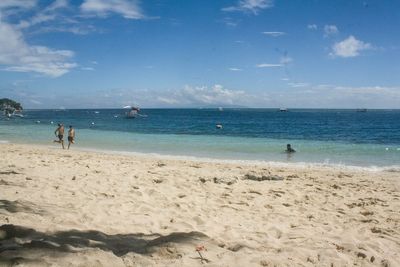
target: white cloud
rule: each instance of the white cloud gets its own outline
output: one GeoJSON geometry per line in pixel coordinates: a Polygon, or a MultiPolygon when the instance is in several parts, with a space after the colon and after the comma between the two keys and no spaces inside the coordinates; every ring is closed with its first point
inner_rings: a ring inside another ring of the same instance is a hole
{"type": "Polygon", "coordinates": [[[356,39],[354,36],[349,36],[348,38],[340,42],[336,43],[332,46],[332,51],[329,55],[347,58],[350,57],[355,57],[359,55],[360,51],[372,49],[372,45],[356,39]]]}
{"type": "Polygon", "coordinates": [[[294,61],[293,60],[291,57],[290,57],[286,55],[284,57],[283,55],[280,59],[280,64],[282,65],[286,65],[294,61]]]}
{"type": "Polygon", "coordinates": [[[34,99],[30,99],[29,101],[33,104],[36,105],[42,105],[43,103],[39,101],[34,99]]]}
{"type": "Polygon", "coordinates": [[[281,67],[284,65],[280,64],[276,64],[264,63],[260,63],[262,64],[257,64],[256,67],[260,68],[264,68],[277,67],[281,67]]]}
{"type": "Polygon", "coordinates": [[[248,105],[253,102],[258,100],[253,96],[248,94],[243,91],[239,90],[232,90],[224,88],[222,85],[215,85],[211,87],[203,86],[198,87],[188,86],[188,85],[181,89],[169,91],[158,96],[157,101],[158,99],[159,103],[155,105],[160,105],[189,106],[221,106],[244,105],[248,105]]]}
{"type": "Polygon", "coordinates": [[[56,17],[56,15],[54,14],[48,14],[41,12],[43,13],[40,13],[35,16],[28,21],[26,20],[21,21],[17,26],[17,27],[22,29],[30,27],[35,25],[38,24],[54,20],[56,17]]]}
{"type": "Polygon", "coordinates": [[[232,68],[234,67],[228,69],[231,71],[242,71],[242,69],[238,68],[232,68]]]}
{"type": "Polygon", "coordinates": [[[286,98],[288,101],[288,106],[317,107],[332,108],[400,108],[400,87],[369,86],[357,87],[330,85],[316,85],[312,86],[309,86],[305,88],[296,88],[296,91],[292,91],[292,93],[286,93],[286,98]]]}
{"type": "Polygon", "coordinates": [[[400,108],[400,87],[371,86],[357,87],[330,85],[310,85],[304,86],[281,88],[277,90],[266,85],[262,92],[254,93],[238,90],[227,89],[220,85],[208,86],[187,86],[183,88],[170,90],[120,89],[89,91],[85,91],[80,94],[71,93],[66,97],[57,97],[57,95],[34,89],[21,89],[17,86],[8,88],[9,97],[18,99],[27,108],[33,107],[38,108],[56,108],[63,106],[70,108],[86,108],[90,107],[97,108],[118,108],[128,105],[137,105],[143,108],[148,107],[206,107],[231,106],[264,107],[313,108],[382,108],[390,109],[400,108]],[[35,105],[29,101],[34,99],[43,103],[42,105],[35,105]]]}
{"type": "MultiPolygon", "coordinates": [[[[58,13],[58,10],[63,9],[68,7],[68,1],[66,0],[56,0],[40,11],[38,12],[28,20],[23,20],[18,23],[17,27],[21,29],[25,29],[34,26],[38,24],[42,24],[46,22],[53,21],[60,17],[58,13]]],[[[54,28],[55,26],[53,25],[49,28],[54,28]]]]}
{"type": "Polygon", "coordinates": [[[75,63],[69,61],[75,54],[69,50],[54,50],[44,46],[32,46],[26,43],[21,32],[13,26],[3,22],[0,19],[0,64],[5,66],[5,70],[21,72],[35,72],[54,77],[61,76],[77,66],[75,63]]]}
{"type": "Polygon", "coordinates": [[[274,37],[278,37],[286,34],[285,32],[273,31],[269,31],[267,32],[262,32],[263,34],[268,35],[274,37]]]}
{"type": "Polygon", "coordinates": [[[325,25],[324,28],[324,36],[327,37],[338,34],[339,32],[338,28],[336,27],[338,26],[332,25],[325,25]]]}
{"type": "Polygon", "coordinates": [[[219,20],[227,26],[230,27],[236,27],[240,22],[239,20],[235,20],[229,17],[226,17],[221,20],[219,20]]]}
{"type": "Polygon", "coordinates": [[[81,67],[81,70],[88,71],[93,71],[96,70],[92,67],[81,67]]]}
{"type": "Polygon", "coordinates": [[[315,24],[311,24],[307,25],[307,28],[310,30],[317,30],[318,28],[319,27],[315,24]]]}
{"type": "Polygon", "coordinates": [[[223,8],[222,11],[228,12],[241,11],[239,12],[251,13],[255,15],[257,15],[258,14],[260,10],[270,8],[274,6],[273,0],[240,0],[235,6],[231,6],[223,8]]]}
{"type": "Polygon", "coordinates": [[[163,97],[161,96],[156,97],[157,101],[163,104],[172,105],[180,104],[178,100],[173,98],[163,97]]]}
{"type": "Polygon", "coordinates": [[[46,11],[56,10],[57,9],[64,8],[68,7],[68,0],[56,0],[46,8],[46,11]]]}
{"type": "Polygon", "coordinates": [[[1,0],[0,3],[0,9],[7,8],[25,8],[25,9],[34,7],[35,5],[36,7],[37,1],[35,0],[1,0]]]}
{"type": "Polygon", "coordinates": [[[303,87],[309,86],[309,84],[307,83],[288,83],[289,86],[294,88],[303,87]]]}
{"type": "Polygon", "coordinates": [[[109,13],[116,13],[121,15],[125,18],[130,19],[144,19],[145,17],[139,5],[138,1],[134,0],[130,1],[126,0],[84,0],[81,6],[81,10],[85,13],[99,16],[104,17],[109,15],[109,13]]]}
{"type": "Polygon", "coordinates": [[[32,32],[35,33],[39,33],[56,32],[60,32],[71,33],[77,35],[86,35],[90,33],[97,32],[102,32],[101,30],[97,29],[92,25],[80,25],[74,26],[70,25],[68,26],[43,26],[38,30],[32,32]]]}

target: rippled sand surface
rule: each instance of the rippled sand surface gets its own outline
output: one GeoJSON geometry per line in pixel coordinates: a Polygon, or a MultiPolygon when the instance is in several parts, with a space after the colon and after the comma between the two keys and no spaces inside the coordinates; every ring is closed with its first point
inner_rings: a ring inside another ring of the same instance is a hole
{"type": "Polygon", "coordinates": [[[394,266],[400,266],[400,173],[397,169],[376,170],[315,166],[284,165],[190,160],[151,156],[133,156],[57,149],[24,145],[0,144],[0,266],[19,264],[26,266],[394,266]]]}

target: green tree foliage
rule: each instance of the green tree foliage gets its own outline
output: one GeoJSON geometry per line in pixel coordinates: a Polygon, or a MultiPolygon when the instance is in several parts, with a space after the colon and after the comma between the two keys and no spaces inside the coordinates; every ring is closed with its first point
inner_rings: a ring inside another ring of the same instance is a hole
{"type": "Polygon", "coordinates": [[[21,104],[13,100],[5,98],[1,99],[0,100],[0,110],[8,110],[12,109],[17,110],[23,110],[23,108],[21,104]]]}

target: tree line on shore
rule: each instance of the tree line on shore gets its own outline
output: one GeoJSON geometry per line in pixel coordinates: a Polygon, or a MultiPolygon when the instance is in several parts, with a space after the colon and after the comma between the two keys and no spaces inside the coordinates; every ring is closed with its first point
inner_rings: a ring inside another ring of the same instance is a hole
{"type": "Polygon", "coordinates": [[[3,98],[1,99],[0,100],[0,110],[5,112],[6,113],[12,113],[15,111],[22,111],[23,109],[22,105],[19,103],[13,100],[7,98],[3,98]]]}

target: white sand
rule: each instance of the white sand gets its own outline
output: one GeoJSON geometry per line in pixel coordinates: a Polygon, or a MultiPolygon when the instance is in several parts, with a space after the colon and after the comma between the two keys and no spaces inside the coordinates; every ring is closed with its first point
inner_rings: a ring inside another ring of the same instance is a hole
{"type": "Polygon", "coordinates": [[[10,144],[0,144],[0,236],[0,265],[43,266],[400,266],[400,172],[330,167],[260,164],[191,161],[143,156],[128,156],[10,144]],[[254,181],[246,179],[247,173],[256,177],[280,176],[283,180],[254,181]],[[201,261],[195,246],[205,246],[201,253],[207,261],[201,261]]]}

